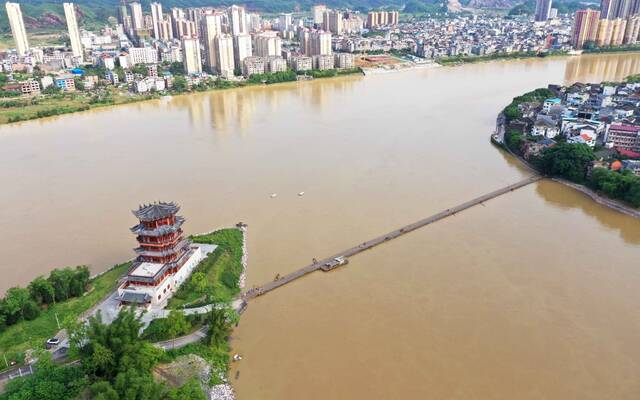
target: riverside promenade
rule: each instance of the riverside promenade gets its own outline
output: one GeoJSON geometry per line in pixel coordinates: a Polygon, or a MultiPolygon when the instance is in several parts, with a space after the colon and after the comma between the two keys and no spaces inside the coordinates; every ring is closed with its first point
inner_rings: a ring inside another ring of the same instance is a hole
{"type": "Polygon", "coordinates": [[[523,180],[483,195],[456,206],[400,228],[345,250],[321,260],[316,260],[312,263],[286,275],[282,276],[275,280],[258,287],[254,287],[242,293],[242,298],[248,300],[260,296],[317,270],[321,270],[323,266],[330,266],[333,268],[336,264],[336,259],[345,259],[399,237],[413,231],[446,218],[500,196],[541,180],[542,176],[535,174],[523,180]]]}

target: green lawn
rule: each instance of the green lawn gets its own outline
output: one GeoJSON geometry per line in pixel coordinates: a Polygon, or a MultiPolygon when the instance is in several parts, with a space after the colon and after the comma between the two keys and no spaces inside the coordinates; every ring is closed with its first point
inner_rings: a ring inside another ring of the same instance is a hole
{"type": "Polygon", "coordinates": [[[127,272],[132,263],[124,263],[116,266],[105,273],[92,280],[90,289],[82,296],[59,303],[42,312],[37,318],[31,321],[23,321],[8,327],[0,333],[0,353],[5,354],[8,360],[15,360],[21,363],[24,350],[31,348],[42,348],[45,340],[53,336],[59,331],[55,317],[56,312],[61,324],[70,317],[76,319],[82,314],[98,303],[105,296],[116,288],[118,278],[127,272]]]}
{"type": "Polygon", "coordinates": [[[115,88],[109,87],[100,97],[87,92],[78,92],[62,93],[54,95],[39,96],[30,98],[21,97],[13,98],[0,98],[0,124],[40,118],[46,116],[66,114],[106,106],[123,104],[151,99],[154,95],[138,95],[132,96],[115,88]]]}
{"type": "Polygon", "coordinates": [[[210,234],[191,237],[194,243],[217,244],[217,249],[198,265],[190,279],[183,284],[169,302],[168,307],[173,309],[194,307],[215,302],[229,302],[240,290],[238,286],[238,280],[242,271],[242,248],[243,232],[236,228],[229,228],[216,231],[210,234]],[[199,271],[206,276],[206,286],[198,283],[193,279],[199,271]]]}

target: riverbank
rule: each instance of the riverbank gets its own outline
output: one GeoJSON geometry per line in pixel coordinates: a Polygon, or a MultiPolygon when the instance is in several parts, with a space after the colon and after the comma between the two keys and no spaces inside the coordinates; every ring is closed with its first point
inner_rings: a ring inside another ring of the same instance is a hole
{"type": "MultiPolygon", "coordinates": [[[[558,147],[566,145],[563,142],[545,146],[543,152],[538,151],[532,158],[531,162],[523,157],[521,153],[527,153],[523,149],[529,145],[529,141],[534,140],[526,130],[521,131],[507,125],[512,120],[522,125],[520,105],[526,103],[529,107],[541,102],[540,97],[548,89],[538,89],[515,98],[513,102],[498,114],[496,121],[496,130],[491,136],[491,142],[506,151],[527,168],[541,174],[545,172],[540,163],[544,158],[548,149],[554,150],[558,147]],[[511,149],[510,144],[518,143],[517,150],[511,149]]],[[[597,203],[622,213],[640,219],[640,210],[631,204],[611,198],[592,189],[585,185],[557,176],[551,175],[552,180],[585,194],[597,203]]],[[[589,152],[591,160],[595,160],[592,149],[584,145],[589,152]]],[[[598,188],[597,180],[591,175],[591,184],[598,188]]],[[[571,179],[584,181],[584,175],[590,175],[584,170],[580,179],[571,179]]]]}
{"type": "MultiPolygon", "coordinates": [[[[634,208],[619,201],[609,198],[598,193],[584,185],[577,184],[561,178],[555,177],[550,177],[551,180],[571,188],[580,192],[591,198],[595,202],[601,205],[612,209],[619,212],[636,218],[640,218],[640,210],[634,208]]],[[[531,171],[539,173],[537,169],[523,158],[510,150],[506,144],[500,142],[494,134],[491,138],[491,142],[498,147],[508,153],[518,161],[525,167],[531,171]]]]}
{"type": "Polygon", "coordinates": [[[22,97],[0,98],[0,125],[4,125],[93,110],[106,107],[137,103],[160,99],[165,96],[175,96],[222,90],[239,89],[247,87],[268,86],[275,84],[306,81],[318,79],[326,79],[350,75],[365,74],[359,67],[354,69],[341,70],[311,71],[309,75],[297,75],[284,79],[270,79],[278,74],[261,74],[261,79],[237,81],[213,81],[209,84],[196,86],[191,89],[183,91],[171,90],[162,95],[158,93],[148,94],[136,94],[126,91],[120,91],[112,87],[107,88],[104,93],[98,94],[80,91],[30,97],[22,97]]]}
{"type": "Polygon", "coordinates": [[[570,56],[569,52],[563,51],[554,51],[543,53],[532,51],[530,52],[500,53],[482,56],[460,56],[444,57],[437,60],[438,63],[443,66],[451,66],[494,61],[513,60],[518,60],[536,58],[559,57],[563,57],[570,56]]]}
{"type": "MultiPolygon", "coordinates": [[[[0,353],[17,366],[25,364],[25,354],[30,353],[29,349],[40,348],[48,338],[56,336],[62,339],[60,328],[71,325],[76,321],[86,318],[105,302],[109,302],[122,278],[130,268],[131,263],[127,262],[116,266],[91,278],[91,289],[80,298],[60,302],[50,307],[37,318],[31,321],[23,321],[9,327],[0,333],[0,353]],[[57,319],[63,326],[57,326],[57,319]]],[[[222,303],[217,303],[216,308],[223,304],[226,309],[235,306],[234,297],[239,293],[246,274],[247,254],[246,225],[239,224],[234,228],[225,228],[190,237],[194,243],[214,244],[218,246],[215,253],[210,255],[196,268],[191,276],[179,289],[178,293],[196,290],[196,294],[219,292],[213,297],[202,300],[211,302],[222,299],[222,303]],[[206,277],[204,282],[200,277],[206,277]]],[[[193,351],[209,362],[220,378],[213,379],[212,384],[220,384],[225,380],[230,361],[228,345],[208,349],[206,345],[198,344],[191,347],[193,351]]],[[[203,317],[191,319],[192,313],[185,312],[188,318],[182,318],[182,325],[191,324],[196,331],[201,329],[204,322],[203,317]]],[[[172,350],[171,357],[190,353],[189,349],[172,350]]],[[[161,335],[158,326],[167,328],[167,324],[156,324],[154,336],[161,335]]],[[[197,340],[201,340],[204,335],[199,334],[197,340]]]]}

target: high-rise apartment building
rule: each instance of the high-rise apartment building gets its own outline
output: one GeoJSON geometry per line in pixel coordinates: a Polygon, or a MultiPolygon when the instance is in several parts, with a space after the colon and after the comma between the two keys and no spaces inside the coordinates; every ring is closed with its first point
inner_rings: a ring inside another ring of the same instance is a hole
{"type": "Polygon", "coordinates": [[[233,35],[237,35],[241,34],[248,33],[246,22],[245,10],[243,7],[232,5],[228,10],[229,29],[229,33],[233,35]]]}
{"type": "Polygon", "coordinates": [[[198,74],[202,72],[202,68],[200,48],[200,44],[198,38],[194,37],[184,37],[182,40],[182,53],[184,68],[185,73],[190,74],[198,74]]]}
{"type": "Polygon", "coordinates": [[[278,37],[276,32],[272,31],[267,31],[257,34],[254,39],[255,41],[255,55],[261,57],[276,56],[280,56],[282,51],[282,41],[280,37],[278,37]]]}
{"type": "Polygon", "coordinates": [[[577,49],[582,49],[585,43],[590,42],[595,42],[598,34],[599,29],[600,11],[589,9],[578,10],[575,15],[575,23],[572,35],[572,45],[577,49]]]}
{"type": "Polygon", "coordinates": [[[327,11],[327,7],[324,5],[314,5],[312,9],[313,15],[313,20],[314,24],[322,24],[323,22],[323,16],[326,11],[327,11]]]}
{"type": "Polygon", "coordinates": [[[288,30],[292,25],[292,14],[290,13],[281,13],[279,17],[279,30],[282,31],[288,30]]]}
{"type": "Polygon", "coordinates": [[[133,31],[145,29],[142,7],[140,3],[136,2],[129,3],[129,8],[132,26],[133,31]]]}
{"type": "Polygon", "coordinates": [[[600,9],[601,14],[600,19],[613,19],[620,18],[625,19],[631,16],[638,14],[640,11],[640,0],[601,0],[600,9]]]}
{"type": "Polygon", "coordinates": [[[534,15],[535,21],[541,22],[548,20],[551,12],[552,0],[536,0],[535,17],[534,15]]]}
{"type": "Polygon", "coordinates": [[[330,32],[319,31],[315,31],[310,33],[309,43],[310,51],[309,55],[313,56],[316,55],[332,55],[331,40],[332,36],[330,32]]]}
{"type": "Polygon", "coordinates": [[[399,11],[372,11],[367,14],[367,18],[366,25],[369,29],[378,27],[382,26],[393,25],[397,25],[399,21],[399,11]]]}
{"type": "Polygon", "coordinates": [[[29,45],[25,27],[23,17],[21,11],[20,4],[16,3],[6,2],[6,9],[12,34],[16,47],[16,51],[20,56],[24,56],[29,50],[29,45]]]}
{"type": "Polygon", "coordinates": [[[214,12],[203,15],[201,22],[201,36],[203,41],[205,53],[204,55],[206,68],[211,72],[216,71],[216,66],[215,45],[214,41],[216,37],[222,34],[222,14],[214,12]]]}
{"type": "Polygon", "coordinates": [[[163,21],[163,17],[162,6],[159,2],[153,2],[150,4],[151,8],[152,25],[153,31],[153,37],[157,40],[161,40],[162,36],[161,22],[163,21]]]}
{"type": "Polygon", "coordinates": [[[73,3],[63,3],[63,6],[68,29],[68,33],[71,45],[72,52],[74,57],[81,63],[83,62],[83,52],[77,20],[76,18],[75,7],[73,3]]]}
{"type": "Polygon", "coordinates": [[[329,10],[324,13],[323,18],[323,30],[328,31],[336,35],[342,34],[343,30],[343,14],[339,11],[333,10],[329,10]]]}
{"type": "Polygon", "coordinates": [[[218,36],[214,39],[216,63],[216,70],[219,75],[226,78],[233,77],[235,66],[234,62],[233,39],[231,35],[223,34],[218,36]]]}
{"type": "Polygon", "coordinates": [[[634,15],[627,19],[627,23],[623,43],[626,44],[635,44],[638,40],[640,33],[640,15],[634,15]]]}
{"type": "Polygon", "coordinates": [[[245,58],[252,56],[252,37],[248,34],[241,34],[233,37],[234,53],[234,58],[235,66],[239,67],[243,65],[242,63],[245,58]]]}

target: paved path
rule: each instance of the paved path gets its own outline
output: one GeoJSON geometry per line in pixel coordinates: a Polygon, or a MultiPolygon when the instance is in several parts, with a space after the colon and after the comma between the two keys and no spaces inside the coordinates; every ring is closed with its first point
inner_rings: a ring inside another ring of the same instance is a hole
{"type": "Polygon", "coordinates": [[[207,332],[208,326],[205,326],[200,329],[188,335],[165,341],[154,343],[154,346],[167,350],[175,349],[183,347],[189,344],[197,342],[201,340],[207,336],[207,332]]]}
{"type": "Polygon", "coordinates": [[[335,259],[341,257],[345,259],[399,237],[410,232],[443,219],[497,197],[536,182],[543,178],[537,174],[516,183],[491,192],[431,216],[400,228],[378,237],[360,244],[326,258],[303,267],[289,274],[283,276],[278,279],[261,286],[250,289],[242,294],[242,298],[249,299],[259,296],[304,276],[309,273],[319,270],[324,265],[328,263],[334,263],[335,259]]]}

